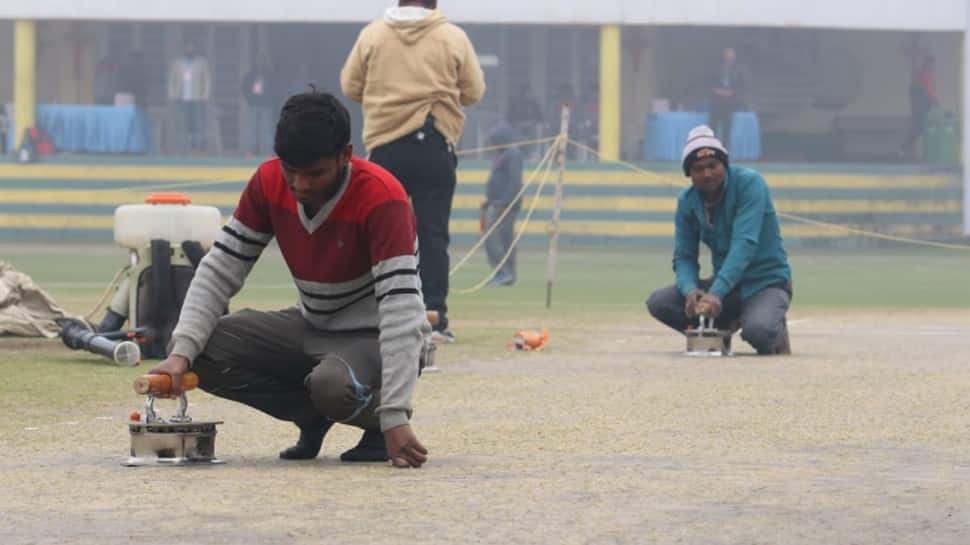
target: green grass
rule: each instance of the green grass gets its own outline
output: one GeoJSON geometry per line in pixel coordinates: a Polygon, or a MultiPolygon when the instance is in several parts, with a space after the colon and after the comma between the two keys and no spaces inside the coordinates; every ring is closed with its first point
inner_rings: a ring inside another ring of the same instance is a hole
{"type": "MultiPolygon", "coordinates": [[[[524,247],[519,256],[519,282],[513,287],[486,287],[472,294],[457,293],[474,285],[487,274],[484,255],[475,255],[452,279],[453,292],[449,299],[451,323],[461,342],[459,350],[449,350],[444,357],[451,359],[485,357],[510,340],[513,331],[550,326],[559,339],[588,335],[590,331],[649,323],[643,304],[652,290],[673,282],[668,251],[630,247],[566,248],[560,252],[550,310],[545,308],[547,260],[544,247],[524,247]]],[[[970,251],[896,248],[864,250],[797,250],[790,255],[795,279],[794,312],[817,312],[954,310],[970,308],[970,251]]],[[[64,350],[58,341],[27,341],[0,338],[1,367],[10,371],[0,386],[0,394],[7,402],[26,401],[51,391],[53,397],[78,402],[101,380],[111,381],[118,394],[127,394],[127,381],[117,381],[118,373],[136,374],[139,370],[120,370],[89,354],[64,350]],[[23,380],[17,370],[31,370],[23,380]]],[[[0,246],[0,258],[26,273],[69,313],[85,315],[94,307],[114,273],[127,261],[122,249],[106,246],[0,246]]],[[[297,297],[284,263],[276,251],[268,251],[256,266],[241,293],[232,301],[232,308],[280,309],[293,304],[297,297]]],[[[455,248],[453,263],[463,256],[467,248],[455,248]]],[[[708,269],[708,258],[704,255],[702,272],[708,269]]]]}
{"type": "Polygon", "coordinates": [[[0,418],[0,435],[28,426],[72,419],[74,414],[98,415],[118,420],[117,408],[118,400],[130,399],[131,410],[139,409],[140,403],[131,390],[132,379],[148,370],[145,365],[135,368],[120,368],[97,356],[83,352],[70,351],[62,346],[58,340],[45,341],[34,339],[27,342],[13,342],[9,339],[0,339],[0,352],[3,356],[0,366],[5,378],[0,382],[0,410],[9,415],[18,415],[14,418],[0,418]]]}
{"type": "MultiPolygon", "coordinates": [[[[827,251],[807,250],[791,255],[795,289],[795,306],[818,309],[892,309],[967,308],[970,304],[970,252],[910,250],[827,251]]],[[[560,255],[554,291],[554,308],[558,311],[595,314],[599,310],[633,307],[638,312],[651,290],[673,282],[669,253],[656,250],[618,249],[610,248],[601,250],[568,250],[560,255]]],[[[520,283],[512,289],[489,288],[471,296],[454,296],[450,299],[457,310],[473,312],[488,303],[500,302],[521,310],[543,306],[545,294],[545,256],[539,248],[524,253],[521,260],[520,283]]],[[[467,287],[487,272],[481,258],[471,260],[473,264],[453,278],[453,287],[467,287]]],[[[702,274],[709,269],[709,260],[705,256],[702,260],[702,274]]]]}
{"type": "MultiPolygon", "coordinates": [[[[791,252],[796,308],[829,309],[953,309],[970,307],[970,252],[930,249],[889,248],[861,250],[801,249],[791,252]]],[[[628,310],[639,312],[650,291],[673,281],[669,252],[654,248],[608,247],[604,248],[567,248],[560,251],[553,293],[553,311],[557,314],[596,314],[628,310]]],[[[116,271],[127,261],[123,250],[111,246],[51,247],[0,246],[0,258],[30,276],[69,312],[84,313],[92,307],[116,271]]],[[[453,293],[449,299],[451,314],[479,319],[545,311],[547,261],[544,247],[532,246],[519,251],[519,283],[511,288],[487,287],[473,294],[453,293]]],[[[269,250],[256,266],[241,294],[233,301],[233,307],[271,308],[290,305],[296,296],[284,264],[277,253],[269,250]]],[[[452,277],[452,289],[459,290],[473,286],[487,273],[484,255],[476,255],[452,277]]],[[[455,248],[452,260],[455,264],[468,248],[455,248]]],[[[701,258],[703,274],[710,269],[707,256],[701,258]]]]}

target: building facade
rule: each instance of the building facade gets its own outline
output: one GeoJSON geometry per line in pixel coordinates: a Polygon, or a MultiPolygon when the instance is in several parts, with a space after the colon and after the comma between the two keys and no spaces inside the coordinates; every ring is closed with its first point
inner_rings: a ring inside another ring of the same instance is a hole
{"type": "MultiPolygon", "coordinates": [[[[649,115],[658,107],[691,110],[706,109],[710,77],[724,48],[733,47],[750,76],[747,107],[759,113],[767,158],[810,160],[871,160],[895,151],[890,144],[908,124],[910,66],[900,49],[915,41],[934,56],[940,108],[957,116],[961,111],[962,39],[968,8],[959,0],[937,0],[920,4],[899,0],[817,1],[809,11],[793,2],[750,0],[677,3],[658,0],[575,1],[541,0],[526,3],[501,0],[487,3],[443,1],[440,7],[450,18],[466,27],[481,54],[490,90],[482,104],[470,109],[466,148],[481,145],[489,129],[528,95],[544,114],[527,133],[546,134],[557,129],[559,104],[568,103],[574,108],[574,137],[597,150],[606,159],[642,160],[649,115]],[[839,149],[826,148],[834,132],[849,133],[873,149],[849,142],[839,149]]],[[[209,115],[214,149],[223,153],[241,152],[251,123],[239,87],[246,72],[261,56],[273,62],[281,97],[310,83],[337,90],[339,69],[361,25],[380,14],[388,2],[367,0],[350,4],[309,0],[282,0],[271,5],[212,0],[202,3],[177,0],[160,5],[137,5],[111,0],[80,2],[50,0],[25,5],[0,5],[0,50],[14,53],[0,56],[0,103],[16,104],[16,135],[32,121],[31,111],[37,103],[83,104],[98,102],[115,69],[137,52],[145,93],[145,104],[155,121],[156,149],[164,152],[171,144],[165,93],[167,66],[188,40],[198,43],[213,68],[214,93],[209,115]]]]}

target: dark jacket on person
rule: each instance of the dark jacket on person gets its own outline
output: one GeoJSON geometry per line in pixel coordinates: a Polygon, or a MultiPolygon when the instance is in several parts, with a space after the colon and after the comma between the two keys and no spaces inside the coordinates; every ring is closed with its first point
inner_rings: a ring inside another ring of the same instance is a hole
{"type": "Polygon", "coordinates": [[[723,64],[718,67],[712,80],[712,101],[715,106],[729,106],[735,109],[740,109],[746,106],[748,92],[747,77],[743,68],[737,64],[727,66],[723,64]],[[727,97],[723,97],[716,94],[717,89],[733,90],[733,96],[727,97]]]}
{"type": "MultiPolygon", "coordinates": [[[[522,187],[523,159],[521,151],[516,147],[510,147],[495,151],[492,168],[486,186],[487,198],[486,205],[504,208],[511,204],[522,187]]],[[[507,144],[517,141],[518,137],[517,133],[513,127],[506,123],[501,123],[491,133],[488,140],[490,146],[498,146],[507,144]]],[[[513,206],[514,210],[519,210],[521,200],[516,200],[513,206]]]]}
{"type": "Polygon", "coordinates": [[[242,83],[241,91],[246,101],[249,106],[273,106],[276,99],[272,92],[272,84],[274,80],[274,76],[266,69],[256,67],[249,71],[242,83]]]}

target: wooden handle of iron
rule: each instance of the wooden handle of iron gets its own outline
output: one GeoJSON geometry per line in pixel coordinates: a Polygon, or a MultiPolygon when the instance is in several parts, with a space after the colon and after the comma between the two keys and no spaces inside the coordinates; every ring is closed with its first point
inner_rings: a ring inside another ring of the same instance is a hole
{"type": "MultiPolygon", "coordinates": [[[[144,394],[167,395],[171,389],[172,385],[171,376],[163,374],[150,374],[137,377],[134,381],[134,389],[137,394],[144,394]]],[[[192,372],[187,372],[182,377],[182,386],[184,391],[188,391],[194,389],[198,386],[198,375],[192,372]]]]}

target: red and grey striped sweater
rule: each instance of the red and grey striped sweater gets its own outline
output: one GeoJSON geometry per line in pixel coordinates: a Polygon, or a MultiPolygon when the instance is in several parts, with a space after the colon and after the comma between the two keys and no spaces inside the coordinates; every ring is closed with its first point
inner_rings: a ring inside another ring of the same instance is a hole
{"type": "Polygon", "coordinates": [[[384,430],[406,423],[418,370],[419,355],[430,333],[417,272],[418,263],[415,218],[407,196],[399,182],[380,166],[354,157],[340,191],[311,219],[294,198],[283,177],[279,159],[264,162],[249,181],[236,210],[201,263],[186,296],[179,322],[173,333],[175,343],[172,352],[193,360],[203,349],[229,299],[239,291],[256,260],[274,235],[299,292],[299,305],[305,319],[317,329],[330,331],[378,329],[381,348],[382,364],[381,404],[377,410],[384,430]]]}

